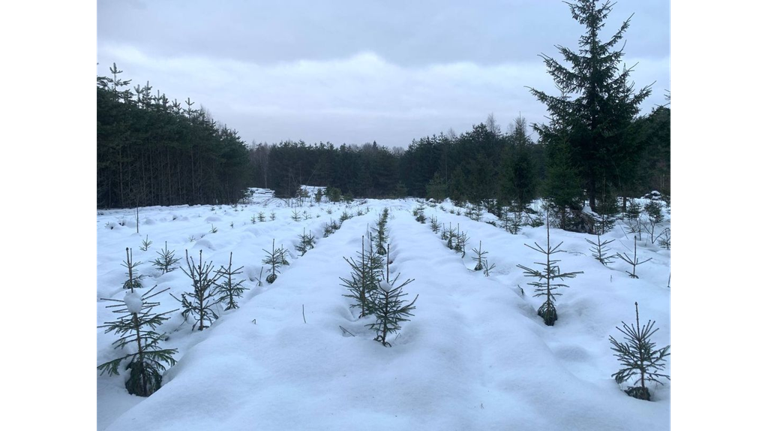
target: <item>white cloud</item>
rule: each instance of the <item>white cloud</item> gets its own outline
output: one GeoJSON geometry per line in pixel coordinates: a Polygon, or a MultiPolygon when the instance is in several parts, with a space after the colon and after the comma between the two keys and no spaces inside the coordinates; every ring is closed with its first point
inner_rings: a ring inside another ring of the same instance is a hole
{"type": "MultiPolygon", "coordinates": [[[[461,132],[482,121],[492,111],[500,125],[509,122],[520,113],[531,123],[544,120],[545,108],[531,96],[526,86],[553,92],[554,88],[542,62],[508,63],[489,65],[462,62],[406,67],[392,63],[372,52],[361,52],[347,58],[323,60],[303,60],[269,64],[191,56],[155,57],[132,46],[105,43],[99,46],[100,74],[105,74],[114,60],[134,84],[147,81],[169,97],[182,100],[188,97],[209,109],[217,120],[238,130],[245,141],[272,142],[288,139],[302,139],[308,142],[361,143],[375,140],[387,146],[406,146],[414,139],[452,129],[461,132]]],[[[658,81],[654,89],[659,94],[657,103],[661,103],[664,88],[668,88],[669,58],[662,60],[641,60],[633,76],[639,87],[658,81]]]]}

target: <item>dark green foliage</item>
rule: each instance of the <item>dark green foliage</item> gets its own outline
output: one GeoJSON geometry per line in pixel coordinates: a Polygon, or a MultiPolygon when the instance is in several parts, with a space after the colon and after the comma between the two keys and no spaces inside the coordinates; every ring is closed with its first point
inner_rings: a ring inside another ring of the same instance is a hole
{"type": "Polygon", "coordinates": [[[561,261],[552,259],[552,255],[564,252],[558,248],[562,245],[562,242],[555,247],[551,247],[550,240],[549,219],[547,217],[547,247],[546,249],[535,243],[535,247],[525,244],[529,248],[545,255],[547,259],[545,263],[537,263],[544,268],[538,271],[519,264],[516,266],[523,269],[525,277],[534,277],[538,280],[527,284],[534,286],[535,290],[534,297],[545,296],[545,301],[540,307],[537,314],[543,318],[545,325],[549,326],[553,326],[558,317],[555,305],[556,297],[561,295],[557,290],[568,285],[556,282],[557,280],[562,281],[568,278],[574,278],[577,274],[581,274],[584,272],[562,272],[557,264],[561,261]]]}
{"type": "Polygon", "coordinates": [[[623,333],[626,341],[622,344],[609,335],[609,340],[612,345],[611,349],[615,352],[614,356],[618,358],[622,368],[611,376],[617,383],[621,384],[637,377],[625,391],[629,395],[635,398],[650,401],[651,397],[645,382],[654,382],[662,385],[661,378],[671,379],[668,375],[661,374],[665,367],[666,358],[669,354],[670,345],[660,349],[655,349],[656,345],[650,337],[659,330],[654,328],[655,322],[650,321],[641,327],[639,323],[639,311],[637,302],[635,302],[636,310],[636,324],[627,325],[622,320],[622,328],[615,328],[623,333]]]}
{"type": "Polygon", "coordinates": [[[519,211],[513,211],[510,217],[505,211],[505,222],[507,226],[506,228],[508,232],[512,233],[513,235],[517,235],[520,231],[523,225],[523,212],[519,211]]]}
{"type": "Polygon", "coordinates": [[[630,229],[631,233],[637,233],[642,234],[640,219],[642,212],[642,206],[634,199],[629,201],[629,205],[626,210],[624,214],[624,219],[630,229]]]}
{"type": "Polygon", "coordinates": [[[128,278],[123,285],[123,289],[127,289],[142,288],[142,283],[141,279],[145,276],[135,274],[136,268],[143,262],[134,262],[132,258],[132,250],[126,247],[126,260],[120,264],[129,270],[126,274],[128,278]]]}
{"type": "Polygon", "coordinates": [[[309,250],[313,249],[316,241],[316,237],[312,233],[306,234],[305,229],[300,236],[300,243],[296,246],[296,250],[301,253],[301,257],[309,250]]]}
{"type": "Polygon", "coordinates": [[[603,235],[614,228],[619,209],[616,198],[612,196],[605,196],[600,200],[598,201],[594,210],[596,214],[595,221],[595,233],[603,235]]]}
{"type": "Polygon", "coordinates": [[[515,120],[513,132],[509,135],[510,145],[505,148],[501,170],[501,195],[505,200],[513,202],[513,211],[521,211],[536,197],[537,175],[537,169],[531,151],[533,143],[527,133],[526,120],[520,117],[515,120]]]}
{"type": "Polygon", "coordinates": [[[332,202],[337,203],[335,202],[340,202],[342,198],[342,193],[340,189],[334,187],[330,187],[326,189],[326,197],[327,195],[329,201],[332,202]]]}
{"type": "Polygon", "coordinates": [[[446,180],[436,171],[433,177],[425,187],[426,191],[425,197],[433,199],[437,201],[442,201],[448,197],[448,184],[446,180]]]}
{"type": "Polygon", "coordinates": [[[432,216],[430,219],[430,227],[433,232],[434,233],[438,233],[440,230],[440,226],[436,217],[437,216],[432,216]]]}
{"type": "Polygon", "coordinates": [[[557,48],[567,64],[562,64],[545,54],[541,55],[555,85],[563,94],[555,96],[531,88],[533,96],[546,105],[551,119],[557,119],[564,128],[559,132],[549,125],[534,125],[543,140],[551,142],[553,136],[565,131],[567,145],[574,150],[571,154],[578,177],[577,185],[586,189],[590,207],[594,208],[601,187],[606,184],[610,187],[622,188],[637,176],[638,161],[642,154],[644,142],[635,134],[632,126],[640,110],[640,104],[651,94],[650,85],[635,92],[630,78],[631,68],[623,67],[623,48],[620,43],[629,25],[629,20],[623,22],[620,28],[606,42],[600,39],[601,31],[614,4],[607,2],[599,5],[597,0],[577,0],[568,4],[572,17],[586,28],[579,40],[579,49],[575,51],[559,44],[557,48]]]}
{"type": "Polygon", "coordinates": [[[193,102],[187,100],[185,109],[176,101],[171,101],[159,93],[152,96],[149,84],[135,87],[135,92],[125,88],[130,83],[118,77],[122,72],[113,65],[111,77],[98,77],[96,93],[97,119],[97,207],[102,208],[122,208],[154,205],[209,204],[216,202],[235,203],[244,196],[249,174],[249,160],[247,148],[235,131],[218,125],[204,109],[192,109],[193,102]]]}
{"type": "Polygon", "coordinates": [[[639,261],[637,254],[637,237],[634,237],[634,254],[631,259],[627,253],[622,254],[618,252],[616,256],[620,258],[629,264],[633,267],[633,272],[624,271],[628,273],[631,277],[636,279],[640,277],[636,273],[636,266],[640,265],[647,262],[653,258],[649,258],[643,261],[639,261]]]}
{"type": "Polygon", "coordinates": [[[489,253],[486,251],[482,251],[482,243],[481,241],[478,249],[471,249],[477,255],[472,258],[476,263],[474,269],[476,271],[482,271],[487,278],[489,276],[491,271],[497,266],[494,264],[489,265],[486,257],[484,256],[489,253]]]}
{"type": "Polygon", "coordinates": [[[301,217],[300,214],[297,209],[295,209],[292,211],[292,215],[291,217],[293,221],[297,222],[301,221],[301,217]]]}
{"type": "Polygon", "coordinates": [[[412,312],[415,308],[414,304],[418,298],[418,294],[411,303],[406,304],[404,297],[408,295],[403,292],[403,287],[414,281],[413,279],[408,279],[404,282],[398,285],[399,274],[392,280],[390,280],[389,273],[389,259],[387,256],[387,268],[386,277],[377,281],[373,311],[376,318],[376,322],[368,325],[370,329],[373,329],[377,334],[376,340],[386,347],[391,347],[391,345],[387,340],[387,336],[397,333],[401,328],[400,324],[405,321],[409,321],[408,317],[413,316],[412,312]]]}
{"type": "Polygon", "coordinates": [[[157,314],[151,311],[160,303],[148,301],[153,297],[169,289],[165,289],[152,294],[156,286],[140,296],[132,290],[126,296],[125,300],[101,299],[117,303],[106,307],[113,308],[113,312],[120,315],[117,320],[106,322],[98,328],[106,328],[105,333],[113,332],[119,337],[113,344],[116,350],[124,350],[128,347],[136,352],[127,354],[119,358],[97,365],[102,374],[118,375],[121,363],[127,361],[126,370],[130,370],[130,375],[125,384],[126,388],[130,394],[144,397],[149,396],[160,388],[162,381],[162,373],[166,370],[166,366],[173,366],[176,362],[172,355],[177,353],[177,349],[166,349],[160,348],[160,341],[164,339],[164,334],[155,332],[158,326],[168,319],[167,315],[178,310],[174,310],[157,314]]]}
{"type": "Polygon", "coordinates": [[[361,237],[361,249],[356,260],[344,257],[344,259],[350,266],[352,271],[349,279],[339,277],[343,284],[341,285],[348,289],[349,293],[342,296],[352,298],[355,302],[351,307],[360,309],[359,317],[364,317],[374,311],[374,298],[377,281],[382,277],[381,272],[382,265],[381,258],[376,259],[372,251],[373,246],[369,244],[369,250],[366,254],[365,243],[365,238],[361,237]]]}
{"type": "Polygon", "coordinates": [[[582,190],[578,174],[571,156],[572,152],[570,148],[566,137],[562,135],[562,131],[558,135],[550,136],[546,147],[547,163],[547,177],[544,184],[544,194],[556,216],[562,229],[568,229],[570,216],[574,213],[580,212],[582,208],[582,190]]]}
{"type": "Polygon", "coordinates": [[[466,245],[470,239],[465,232],[459,230],[459,225],[457,225],[456,233],[454,239],[452,247],[453,250],[458,253],[461,253],[461,257],[464,258],[466,253],[466,245]]]}
{"type": "Polygon", "coordinates": [[[322,200],[322,198],[323,194],[322,189],[317,189],[315,194],[314,197],[316,203],[320,203],[322,200]]]}
{"type": "Polygon", "coordinates": [[[167,240],[164,247],[161,251],[156,252],[160,257],[157,258],[152,262],[154,266],[158,268],[163,274],[169,272],[173,271],[174,265],[180,261],[180,258],[174,258],[175,251],[169,251],[167,245],[167,240]]]}
{"type": "Polygon", "coordinates": [[[656,226],[664,220],[664,217],[660,203],[654,200],[650,200],[645,206],[644,209],[648,216],[648,226],[646,226],[646,230],[649,234],[651,238],[652,243],[655,243],[656,239],[654,235],[656,226]]]}
{"type": "Polygon", "coordinates": [[[194,321],[193,328],[201,331],[219,318],[213,308],[224,299],[220,296],[218,281],[223,275],[222,273],[213,271],[213,262],[202,262],[202,249],[199,253],[199,260],[197,264],[194,263],[194,259],[190,258],[187,251],[185,249],[185,260],[187,264],[187,269],[181,268],[184,273],[192,280],[192,293],[183,292],[180,300],[172,295],[176,300],[180,302],[183,310],[182,313],[186,321],[191,315],[194,321]]]}
{"type": "Polygon", "coordinates": [[[613,262],[614,255],[607,253],[611,250],[606,246],[615,241],[614,239],[606,241],[602,241],[599,234],[597,236],[597,242],[594,242],[585,238],[585,240],[593,246],[589,248],[592,252],[592,256],[596,259],[602,264],[606,266],[613,262]]]}
{"type": "Polygon", "coordinates": [[[242,266],[235,269],[232,268],[232,252],[231,252],[228,266],[226,268],[221,266],[217,272],[217,273],[222,281],[216,283],[220,296],[220,302],[225,303],[225,310],[235,309],[239,308],[236,301],[237,298],[241,298],[243,293],[248,289],[243,286],[244,280],[234,281],[232,277],[242,274],[242,266]]]}
{"type": "Polygon", "coordinates": [[[275,250],[275,241],[273,238],[272,251],[262,249],[267,254],[262,262],[271,267],[270,274],[267,276],[266,281],[271,284],[277,279],[277,275],[281,271],[278,269],[289,264],[285,257],[287,251],[282,246],[275,250]]]}
{"type": "Polygon", "coordinates": [[[374,229],[374,236],[376,252],[380,255],[386,255],[387,251],[385,246],[389,240],[389,239],[386,233],[386,225],[389,213],[388,208],[384,208],[380,216],[376,226],[374,229]]]}

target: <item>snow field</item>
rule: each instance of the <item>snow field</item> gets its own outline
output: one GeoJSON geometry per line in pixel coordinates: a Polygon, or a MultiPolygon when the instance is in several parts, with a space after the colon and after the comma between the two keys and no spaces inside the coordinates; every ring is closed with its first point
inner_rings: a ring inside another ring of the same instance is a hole
{"type": "MultiPolygon", "coordinates": [[[[155,224],[142,222],[140,236],[128,226],[106,229],[103,224],[119,215],[109,214],[99,217],[99,297],[123,298],[125,246],[131,246],[141,274],[156,275],[150,264],[165,241],[181,260],[186,246],[195,257],[202,247],[203,259],[224,265],[233,251],[233,267],[244,266],[247,290],[238,310],[229,311],[203,332],[194,331],[177,314],[160,329],[170,336],[166,347],[179,348],[178,363],[166,373],[162,389],[145,399],[128,395],[122,385],[123,377],[98,376],[99,429],[275,429],[446,429],[466,430],[505,429],[643,430],[669,428],[669,384],[651,389],[655,402],[638,401],[625,395],[609,376],[619,369],[607,336],[619,337],[620,321],[634,322],[634,300],[640,304],[641,324],[656,319],[659,330],[653,338],[659,347],[669,344],[669,251],[638,245],[638,254],[654,259],[638,268],[639,280],[632,280],[623,270],[632,268],[619,260],[608,269],[592,258],[585,235],[552,229],[553,245],[563,240],[562,271],[585,271],[568,282],[557,302],[559,321],[548,328],[535,313],[543,298],[532,298],[533,289],[516,264],[531,266],[543,257],[523,244],[546,244],[546,229],[526,227],[517,237],[488,224],[427,207],[425,217],[436,216],[441,223],[459,224],[470,238],[464,260],[411,214],[415,201],[368,201],[371,212],[345,221],[339,231],[324,239],[321,230],[330,217],[324,210],[332,205],[298,208],[322,217],[299,222],[290,219],[291,209],[272,201],[266,209],[254,204],[242,213],[202,207],[147,208],[139,211],[155,224]],[[350,269],[343,257],[354,257],[360,248],[360,237],[374,225],[383,207],[390,207],[391,274],[416,280],[404,288],[409,302],[418,295],[413,316],[387,349],[372,340],[376,334],[365,326],[375,318],[355,319],[338,277],[348,277],[350,269]],[[291,252],[290,263],[272,286],[254,287],[263,256],[273,237],[291,252]],[[489,278],[473,270],[472,250],[481,240],[489,261],[498,265],[489,278]],[[299,259],[294,247],[304,226],[318,237],[315,248],[299,259]],[[267,222],[250,224],[250,215],[264,210],[267,222]],[[147,253],[137,249],[146,234],[154,242],[147,253]],[[212,222],[219,232],[207,235],[212,222]],[[276,221],[268,221],[271,210],[277,213],[276,221]],[[356,336],[344,334],[339,325],[356,336]]],[[[177,295],[192,288],[180,269],[144,281],[146,289],[156,284],[177,295]]],[[[115,357],[111,336],[98,329],[98,364],[115,357]]],[[[604,238],[617,238],[610,246],[615,252],[632,245],[618,227],[604,238]]],[[[166,293],[156,298],[162,304],[155,311],[175,310],[179,304],[166,293]]],[[[99,302],[98,324],[114,317],[99,302]]],[[[332,217],[337,220],[344,207],[336,206],[332,217]]]]}

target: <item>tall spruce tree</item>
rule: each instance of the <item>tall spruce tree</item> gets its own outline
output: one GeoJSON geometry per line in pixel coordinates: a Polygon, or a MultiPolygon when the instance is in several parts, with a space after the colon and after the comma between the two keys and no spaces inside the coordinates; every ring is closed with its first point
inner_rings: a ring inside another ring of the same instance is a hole
{"type": "MultiPolygon", "coordinates": [[[[576,0],[568,4],[573,18],[586,28],[578,43],[579,49],[575,51],[562,45],[556,47],[568,65],[562,64],[550,56],[542,54],[545,64],[557,87],[573,99],[549,95],[542,91],[531,88],[532,94],[546,106],[551,116],[566,118],[571,131],[569,140],[582,182],[587,191],[590,205],[594,209],[600,186],[605,179],[609,184],[621,186],[622,169],[630,169],[642,150],[637,140],[631,139],[627,132],[633,120],[639,112],[641,102],[651,94],[650,85],[635,92],[629,76],[633,68],[619,67],[625,52],[617,47],[629,26],[630,19],[625,20],[618,31],[605,41],[601,40],[600,33],[614,4],[608,1],[599,4],[598,0],[576,0]]],[[[549,126],[541,124],[534,126],[542,137],[550,133],[549,126]]]]}

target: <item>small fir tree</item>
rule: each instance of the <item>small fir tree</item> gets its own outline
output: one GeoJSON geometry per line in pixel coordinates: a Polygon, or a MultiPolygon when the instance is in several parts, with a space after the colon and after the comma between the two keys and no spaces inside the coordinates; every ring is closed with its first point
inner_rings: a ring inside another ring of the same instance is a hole
{"type": "Polygon", "coordinates": [[[123,289],[128,289],[141,288],[143,275],[136,275],[136,268],[143,262],[139,261],[135,263],[132,258],[132,249],[126,248],[126,260],[121,263],[123,267],[127,268],[128,272],[126,274],[128,278],[123,285],[123,289]]]}
{"type": "Polygon", "coordinates": [[[192,316],[194,320],[193,331],[196,327],[200,332],[205,328],[210,326],[218,317],[217,313],[214,311],[214,307],[222,301],[217,282],[223,275],[222,273],[213,271],[213,262],[203,262],[202,257],[202,250],[199,251],[199,262],[195,264],[194,259],[189,257],[188,253],[185,249],[185,260],[187,265],[187,269],[181,268],[184,273],[191,279],[193,289],[191,293],[183,292],[180,299],[171,294],[174,298],[181,303],[185,320],[192,316]]]}
{"type": "Polygon", "coordinates": [[[267,276],[266,281],[271,285],[277,278],[277,276],[280,272],[279,268],[283,266],[289,264],[285,258],[286,250],[281,247],[276,250],[274,244],[275,240],[273,238],[272,250],[271,252],[264,249],[263,250],[267,255],[262,261],[265,265],[269,265],[271,268],[271,273],[267,276]]]}
{"type": "Polygon", "coordinates": [[[180,258],[174,258],[175,251],[169,251],[167,245],[167,240],[164,247],[161,251],[156,252],[160,257],[157,258],[151,263],[156,267],[164,274],[173,271],[174,267],[180,260],[180,258]]]}
{"type": "Polygon", "coordinates": [[[365,245],[365,238],[361,236],[361,250],[358,254],[358,259],[349,259],[344,256],[344,260],[350,265],[352,271],[349,279],[340,277],[343,286],[347,288],[350,293],[342,295],[355,301],[351,308],[360,308],[359,318],[365,317],[373,311],[373,300],[372,296],[374,292],[376,276],[370,261],[371,253],[366,254],[365,245]]]}
{"type": "Polygon", "coordinates": [[[476,256],[472,258],[476,263],[475,267],[474,268],[475,271],[479,271],[483,270],[483,262],[485,258],[485,255],[489,252],[485,251],[482,251],[482,241],[480,241],[478,249],[473,248],[472,250],[476,255],[476,256]]]}
{"type": "Polygon", "coordinates": [[[271,212],[270,215],[270,220],[273,221],[276,219],[276,214],[273,212],[271,212]]]}
{"type": "Polygon", "coordinates": [[[300,243],[296,246],[296,250],[301,253],[301,257],[309,250],[313,249],[316,241],[316,237],[312,233],[306,234],[305,228],[300,236],[300,243]]]}
{"type": "Polygon", "coordinates": [[[142,239],[142,245],[140,246],[140,250],[144,251],[148,251],[148,250],[152,243],[152,241],[148,240],[148,234],[143,241],[142,239]]]}
{"type": "Polygon", "coordinates": [[[370,329],[376,330],[377,335],[374,340],[379,342],[386,347],[391,347],[391,345],[387,340],[387,336],[397,333],[401,328],[400,324],[405,321],[409,321],[408,317],[413,316],[412,312],[415,308],[414,304],[418,298],[418,294],[408,305],[403,298],[408,295],[403,292],[403,287],[414,281],[413,279],[408,279],[404,282],[398,285],[399,274],[392,280],[390,280],[389,271],[389,252],[387,255],[387,266],[386,277],[382,280],[378,280],[374,305],[373,310],[377,321],[368,325],[370,329]]]}
{"type": "Polygon", "coordinates": [[[616,256],[620,258],[632,266],[633,270],[632,272],[625,271],[632,278],[638,279],[640,277],[636,273],[636,267],[647,262],[653,258],[649,258],[643,261],[639,261],[637,254],[637,237],[634,237],[634,255],[631,259],[626,253],[622,254],[618,252],[616,256]]]}
{"type": "Polygon", "coordinates": [[[106,322],[98,328],[106,328],[105,333],[113,332],[119,337],[112,345],[118,350],[131,349],[135,345],[135,351],[97,366],[103,376],[105,372],[109,375],[119,375],[120,365],[127,360],[126,370],[130,370],[129,378],[125,381],[125,386],[129,394],[146,397],[157,391],[162,383],[162,375],[167,366],[173,366],[176,362],[172,355],[177,354],[177,349],[166,349],[160,348],[160,341],[164,339],[164,335],[155,331],[164,321],[168,320],[167,315],[178,310],[173,310],[162,313],[153,313],[153,308],[160,304],[148,300],[168,290],[166,289],[153,293],[156,286],[141,295],[132,289],[126,293],[123,300],[101,299],[116,303],[107,307],[120,316],[116,320],[106,322]]]}
{"type": "Polygon", "coordinates": [[[639,311],[637,302],[635,302],[636,312],[636,326],[633,324],[629,326],[622,321],[622,328],[615,328],[623,333],[626,342],[620,343],[611,336],[608,337],[613,350],[623,368],[611,376],[619,384],[625,383],[634,377],[639,376],[631,383],[635,386],[628,387],[624,392],[635,398],[650,401],[651,397],[650,393],[645,382],[654,382],[662,385],[661,378],[671,379],[668,375],[661,374],[665,367],[666,358],[669,354],[670,345],[660,349],[655,349],[656,345],[651,340],[651,336],[659,330],[654,328],[655,322],[650,321],[641,327],[639,323],[639,311]]]}
{"type": "Polygon", "coordinates": [[[437,216],[432,216],[430,219],[430,227],[433,232],[434,233],[438,233],[440,230],[440,226],[436,217],[437,216]]]}
{"type": "Polygon", "coordinates": [[[375,245],[377,253],[382,256],[386,254],[386,250],[385,246],[389,240],[386,233],[386,226],[388,215],[388,210],[389,209],[385,208],[380,216],[376,226],[374,229],[375,235],[375,245]]]}
{"type": "Polygon", "coordinates": [[[553,326],[558,317],[555,305],[556,297],[562,294],[556,291],[562,287],[569,287],[565,284],[556,282],[557,280],[562,281],[568,278],[574,278],[577,274],[581,274],[584,272],[561,272],[557,264],[561,261],[552,259],[553,255],[565,251],[558,249],[562,245],[562,241],[556,247],[551,247],[550,240],[549,217],[547,217],[546,225],[547,229],[547,248],[545,249],[536,243],[534,243],[536,247],[524,244],[529,248],[545,255],[546,255],[546,263],[536,263],[544,268],[541,270],[535,270],[519,264],[517,266],[525,271],[525,276],[538,278],[537,280],[528,284],[534,286],[535,290],[534,297],[543,296],[547,297],[545,301],[538,310],[538,315],[543,318],[545,325],[549,326],[553,326]]]}
{"type": "Polygon", "coordinates": [[[592,252],[592,256],[605,266],[606,266],[613,262],[614,256],[607,253],[611,250],[606,246],[616,240],[612,239],[607,241],[602,241],[600,236],[598,233],[597,238],[597,242],[594,242],[585,238],[585,240],[593,246],[589,248],[592,252]]]}
{"type": "Polygon", "coordinates": [[[456,235],[453,250],[458,253],[461,253],[461,257],[464,258],[466,253],[466,245],[470,239],[465,232],[459,230],[459,226],[457,223],[457,232],[460,232],[456,235]]]}
{"type": "Polygon", "coordinates": [[[220,302],[225,304],[225,311],[239,308],[236,301],[237,298],[241,298],[243,293],[248,289],[243,286],[244,280],[235,281],[232,277],[242,274],[243,266],[235,269],[232,268],[232,253],[231,251],[228,267],[221,266],[216,273],[219,275],[222,282],[216,284],[220,295],[220,302]]]}
{"type": "Polygon", "coordinates": [[[650,235],[652,243],[655,243],[655,240],[659,238],[654,236],[656,226],[661,223],[664,219],[661,206],[657,201],[652,200],[646,204],[644,208],[647,214],[648,218],[648,224],[646,227],[646,232],[650,235]]]}

